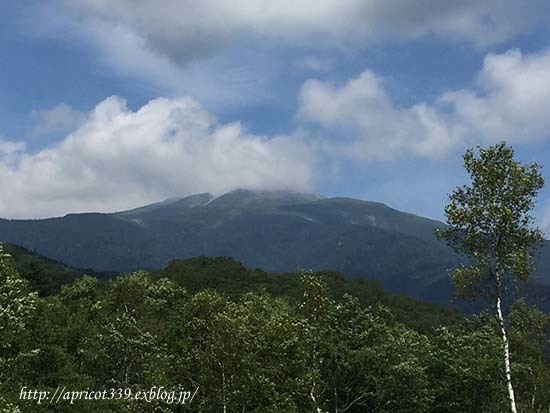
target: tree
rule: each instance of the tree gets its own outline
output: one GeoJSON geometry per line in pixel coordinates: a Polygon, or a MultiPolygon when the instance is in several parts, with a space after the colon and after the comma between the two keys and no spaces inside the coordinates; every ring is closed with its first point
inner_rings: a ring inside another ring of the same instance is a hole
{"type": "Polygon", "coordinates": [[[514,159],[514,150],[502,142],[485,149],[477,146],[477,151],[469,148],[463,156],[465,168],[471,177],[471,185],[459,187],[449,196],[450,203],[444,208],[449,227],[437,234],[446,240],[454,250],[465,255],[469,258],[467,266],[463,266],[452,271],[451,276],[459,294],[480,294],[488,296],[494,304],[494,308],[503,345],[504,372],[511,412],[517,412],[511,373],[508,339],[506,329],[506,319],[503,313],[502,299],[505,288],[516,279],[526,280],[534,268],[531,255],[534,249],[542,243],[543,237],[540,230],[532,228],[533,218],[530,214],[537,194],[544,184],[544,180],[540,172],[541,167],[535,163],[523,165],[514,159]]]}
{"type": "Polygon", "coordinates": [[[36,293],[30,291],[27,281],[21,278],[13,265],[10,255],[3,252],[3,246],[0,242],[0,407],[1,411],[15,412],[19,411],[17,407],[9,402],[4,395],[6,384],[15,381],[11,373],[13,365],[18,363],[21,357],[26,355],[21,352],[23,336],[27,331],[29,322],[32,318],[36,309],[36,293]]]}
{"type": "Polygon", "coordinates": [[[510,342],[512,347],[515,364],[514,375],[518,384],[519,402],[523,402],[524,409],[535,412],[550,409],[550,395],[548,391],[550,387],[550,315],[528,305],[523,298],[513,303],[509,314],[510,328],[510,342]]]}
{"type": "Polygon", "coordinates": [[[4,254],[2,245],[0,242],[0,338],[0,355],[5,355],[11,351],[14,343],[25,329],[28,321],[32,315],[36,305],[36,293],[30,291],[27,281],[21,278],[13,265],[10,254],[4,254]]]}
{"type": "Polygon", "coordinates": [[[475,318],[466,322],[462,326],[450,328],[444,326],[437,329],[431,339],[433,348],[430,354],[427,374],[429,379],[434,398],[432,411],[439,413],[470,412],[499,413],[505,410],[507,401],[504,397],[500,365],[495,362],[499,360],[502,346],[499,338],[495,335],[491,325],[481,318],[475,318]]]}

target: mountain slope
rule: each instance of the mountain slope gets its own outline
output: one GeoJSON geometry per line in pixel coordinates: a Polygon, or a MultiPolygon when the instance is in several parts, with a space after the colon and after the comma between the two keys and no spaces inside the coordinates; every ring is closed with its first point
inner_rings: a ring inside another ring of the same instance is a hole
{"type": "Polygon", "coordinates": [[[39,220],[0,220],[0,239],[15,243],[72,266],[100,271],[120,271],[161,268],[173,259],[200,256],[232,256],[248,267],[258,267],[268,271],[286,272],[303,268],[317,270],[334,269],[350,276],[377,280],[393,291],[438,301],[447,300],[451,292],[446,271],[458,264],[458,259],[445,245],[434,237],[434,229],[444,225],[440,222],[397,211],[383,204],[344,198],[324,198],[316,195],[282,191],[258,191],[238,190],[216,198],[209,194],[200,194],[113,214],[72,214],[64,217],[39,220]]]}
{"type": "Polygon", "coordinates": [[[38,292],[39,295],[45,296],[58,293],[63,285],[70,283],[83,275],[85,271],[69,267],[61,263],[39,255],[22,247],[7,243],[3,245],[4,252],[10,255],[17,271],[24,278],[28,280],[32,290],[38,292]]]}

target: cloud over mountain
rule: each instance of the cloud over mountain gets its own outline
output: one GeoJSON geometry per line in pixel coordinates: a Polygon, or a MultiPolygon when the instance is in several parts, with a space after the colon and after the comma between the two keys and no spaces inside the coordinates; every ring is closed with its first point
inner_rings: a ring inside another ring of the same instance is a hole
{"type": "Polygon", "coordinates": [[[189,98],[173,99],[155,99],[136,111],[129,110],[122,98],[110,97],[99,104],[88,115],[84,124],[53,146],[34,154],[26,153],[19,143],[0,141],[0,180],[3,186],[3,195],[0,200],[0,217],[41,217],[63,214],[69,211],[115,211],[176,195],[207,191],[218,193],[237,188],[308,189],[311,182],[311,155],[306,146],[298,140],[283,136],[270,138],[249,134],[240,123],[220,124],[196,102],[189,98]]]}

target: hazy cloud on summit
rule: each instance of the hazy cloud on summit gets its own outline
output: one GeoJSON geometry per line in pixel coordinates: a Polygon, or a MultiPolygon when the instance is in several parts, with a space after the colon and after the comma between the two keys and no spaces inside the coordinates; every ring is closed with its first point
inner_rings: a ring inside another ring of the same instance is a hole
{"type": "Polygon", "coordinates": [[[238,123],[220,124],[196,102],[188,98],[176,99],[155,99],[134,112],[128,109],[124,101],[116,96],[102,102],[88,114],[88,120],[56,145],[33,154],[23,152],[23,147],[16,142],[0,141],[0,179],[3,183],[3,195],[0,199],[0,217],[38,217],[62,215],[69,211],[95,211],[108,212],[139,206],[147,202],[154,202],[171,196],[200,192],[220,193],[238,188],[298,189],[307,190],[311,188],[312,159],[304,144],[288,137],[263,137],[250,134],[238,123]],[[8,162],[1,154],[12,155],[18,153],[18,162],[8,162]]]}

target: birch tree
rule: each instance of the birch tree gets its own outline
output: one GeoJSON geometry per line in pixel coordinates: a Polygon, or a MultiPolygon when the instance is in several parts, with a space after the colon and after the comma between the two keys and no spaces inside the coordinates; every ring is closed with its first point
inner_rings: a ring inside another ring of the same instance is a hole
{"type": "Polygon", "coordinates": [[[502,142],[486,148],[468,149],[463,157],[465,169],[471,175],[471,184],[459,187],[452,192],[445,210],[448,226],[445,230],[438,233],[441,238],[445,239],[454,250],[468,257],[468,265],[455,269],[451,273],[452,280],[459,295],[485,296],[492,301],[502,343],[505,380],[511,413],[517,413],[511,369],[509,343],[502,300],[505,289],[518,279],[526,280],[534,269],[532,253],[543,241],[543,236],[540,230],[532,228],[534,219],[529,213],[533,209],[537,192],[545,185],[538,163],[522,164],[514,159],[514,150],[502,142]]]}

